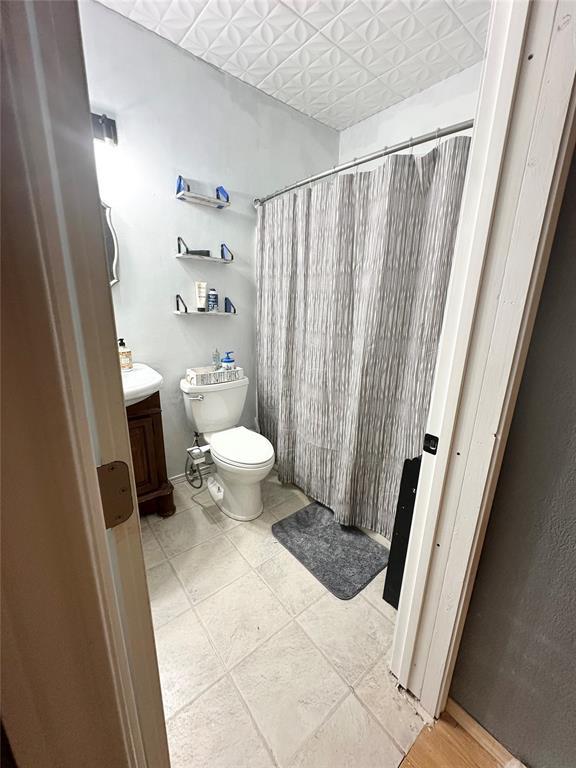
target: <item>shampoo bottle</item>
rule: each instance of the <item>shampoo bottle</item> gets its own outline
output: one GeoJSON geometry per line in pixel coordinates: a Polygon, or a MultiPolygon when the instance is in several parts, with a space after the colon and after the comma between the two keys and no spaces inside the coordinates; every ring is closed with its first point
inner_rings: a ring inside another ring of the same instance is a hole
{"type": "Polygon", "coordinates": [[[132,370],[133,366],[132,357],[132,351],[126,347],[125,342],[123,338],[118,339],[119,352],[120,366],[122,371],[127,371],[132,370]]]}

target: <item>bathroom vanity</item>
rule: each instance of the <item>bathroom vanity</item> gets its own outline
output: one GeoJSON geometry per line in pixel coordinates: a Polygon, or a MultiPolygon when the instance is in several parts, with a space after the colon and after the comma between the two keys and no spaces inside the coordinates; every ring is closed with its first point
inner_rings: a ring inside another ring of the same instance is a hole
{"type": "Polygon", "coordinates": [[[175,511],[173,499],[173,487],[167,476],[161,408],[159,390],[163,380],[162,375],[149,366],[142,363],[134,363],[133,369],[122,372],[122,381],[129,431],[140,515],[156,513],[164,517],[172,515],[175,511]]]}

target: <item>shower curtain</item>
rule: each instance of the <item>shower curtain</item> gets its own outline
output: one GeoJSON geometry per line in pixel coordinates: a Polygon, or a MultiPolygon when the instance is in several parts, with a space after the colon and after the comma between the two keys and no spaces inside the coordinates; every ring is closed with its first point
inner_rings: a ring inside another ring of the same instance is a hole
{"type": "Polygon", "coordinates": [[[269,201],[259,208],[257,251],[257,382],[259,427],[275,446],[280,481],[296,483],[310,496],[331,508],[340,524],[363,526],[391,537],[403,460],[421,454],[470,142],[468,136],[447,140],[425,156],[391,155],[375,170],[342,175],[269,201]]]}

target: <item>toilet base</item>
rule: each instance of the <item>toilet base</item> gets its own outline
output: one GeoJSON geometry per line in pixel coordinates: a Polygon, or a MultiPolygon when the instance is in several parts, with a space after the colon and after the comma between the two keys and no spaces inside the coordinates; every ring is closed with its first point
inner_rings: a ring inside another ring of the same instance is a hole
{"type": "Polygon", "coordinates": [[[232,519],[244,522],[256,519],[262,514],[263,508],[260,482],[249,484],[227,483],[223,472],[219,471],[207,479],[207,488],[212,499],[222,512],[232,519]]]}

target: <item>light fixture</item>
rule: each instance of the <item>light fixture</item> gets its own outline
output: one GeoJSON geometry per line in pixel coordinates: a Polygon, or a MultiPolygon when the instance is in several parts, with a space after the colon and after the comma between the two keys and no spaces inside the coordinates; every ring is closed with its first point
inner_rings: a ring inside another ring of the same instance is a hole
{"type": "Polygon", "coordinates": [[[101,114],[91,113],[91,117],[93,134],[94,139],[100,140],[110,144],[118,145],[116,123],[114,119],[108,117],[106,114],[101,114]]]}

